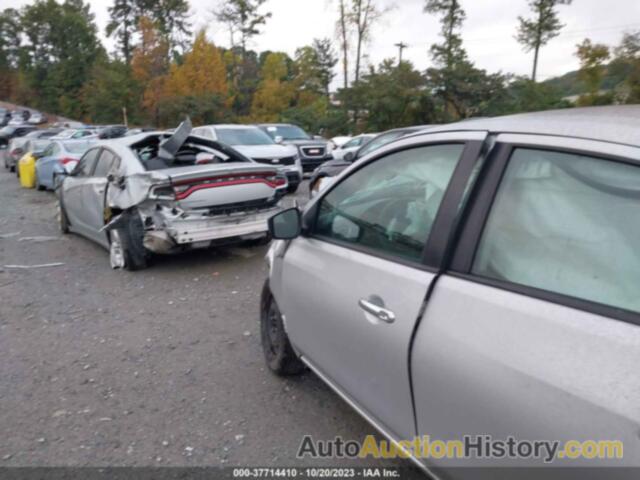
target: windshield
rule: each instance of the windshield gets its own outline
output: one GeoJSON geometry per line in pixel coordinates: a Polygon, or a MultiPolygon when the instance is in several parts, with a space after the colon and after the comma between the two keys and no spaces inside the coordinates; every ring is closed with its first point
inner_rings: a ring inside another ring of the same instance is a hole
{"type": "Polygon", "coordinates": [[[57,135],[57,137],[64,138],[69,138],[77,131],[74,129],[68,129],[61,132],[57,135]]]}
{"type": "Polygon", "coordinates": [[[270,126],[266,127],[267,133],[274,139],[277,137],[281,137],[285,140],[309,140],[310,138],[308,134],[303,130],[299,127],[291,125],[282,125],[278,126],[270,126]]]}
{"type": "Polygon", "coordinates": [[[14,127],[7,126],[1,129],[0,130],[0,134],[6,134],[10,135],[15,131],[15,127],[14,127]]]}
{"type": "Polygon", "coordinates": [[[63,144],[64,149],[69,152],[76,154],[82,154],[86,151],[92,146],[92,142],[79,141],[75,142],[68,142],[63,144]]]}
{"type": "Polygon", "coordinates": [[[272,138],[261,130],[257,128],[217,128],[216,133],[218,138],[221,142],[231,146],[243,146],[266,145],[271,145],[275,144],[272,138]]]}

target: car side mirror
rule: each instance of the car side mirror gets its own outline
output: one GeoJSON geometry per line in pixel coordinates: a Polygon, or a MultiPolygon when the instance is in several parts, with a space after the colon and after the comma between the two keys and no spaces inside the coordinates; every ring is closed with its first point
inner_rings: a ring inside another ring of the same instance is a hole
{"type": "Polygon", "coordinates": [[[276,136],[274,140],[276,144],[282,144],[284,142],[284,138],[281,136],[276,136]]]}
{"type": "Polygon", "coordinates": [[[268,223],[270,235],[275,239],[282,240],[291,240],[298,237],[301,233],[302,225],[301,212],[297,208],[293,208],[284,211],[270,218],[268,223]]]}

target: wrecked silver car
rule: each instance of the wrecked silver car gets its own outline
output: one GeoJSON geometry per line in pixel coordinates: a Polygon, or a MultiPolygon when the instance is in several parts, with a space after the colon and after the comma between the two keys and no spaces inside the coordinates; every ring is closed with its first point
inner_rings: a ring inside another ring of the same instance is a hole
{"type": "Polygon", "coordinates": [[[74,169],[60,181],[58,191],[60,229],[65,233],[72,231],[88,238],[110,250],[111,267],[132,270],[144,269],[152,254],[170,254],[194,248],[205,248],[218,244],[268,238],[268,219],[281,210],[279,204],[288,187],[286,177],[280,175],[275,167],[258,164],[223,144],[191,135],[191,124],[187,120],[173,134],[156,132],[99,142],[84,155],[74,169]]]}

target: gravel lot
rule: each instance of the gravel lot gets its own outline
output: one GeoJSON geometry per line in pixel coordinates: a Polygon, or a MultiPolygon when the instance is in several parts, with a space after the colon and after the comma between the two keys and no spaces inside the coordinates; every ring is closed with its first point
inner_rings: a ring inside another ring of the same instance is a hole
{"type": "MultiPolygon", "coordinates": [[[[302,465],[295,457],[303,436],[310,433],[318,439],[344,438],[361,440],[374,430],[311,373],[285,382],[265,371],[259,339],[258,310],[259,293],[266,271],[264,261],[265,247],[252,249],[226,248],[164,258],[146,271],[134,273],[111,271],[106,251],[79,236],[60,236],[55,219],[55,195],[20,188],[13,173],[0,171],[0,405],[0,466],[164,466],[223,465],[286,466],[302,465]],[[18,270],[5,265],[33,265],[60,262],[65,265],[34,270],[18,270]]],[[[336,460],[327,463],[335,465],[356,465],[336,460]]],[[[408,466],[407,462],[386,465],[408,466]]]]}

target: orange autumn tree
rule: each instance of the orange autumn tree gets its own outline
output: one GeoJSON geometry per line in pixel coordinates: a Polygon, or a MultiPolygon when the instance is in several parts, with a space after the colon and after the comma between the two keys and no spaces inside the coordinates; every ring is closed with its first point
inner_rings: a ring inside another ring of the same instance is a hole
{"type": "Polygon", "coordinates": [[[164,94],[164,85],[169,64],[169,43],[161,35],[153,21],[147,17],[141,17],[139,22],[140,40],[134,51],[131,63],[132,76],[144,89],[142,104],[154,123],[158,124],[158,105],[164,94]]]}
{"type": "Polygon", "coordinates": [[[191,50],[185,54],[181,65],[172,64],[165,86],[165,96],[193,96],[216,95],[226,98],[229,92],[226,69],[221,52],[213,43],[208,41],[203,29],[196,36],[191,50]]]}
{"type": "Polygon", "coordinates": [[[251,120],[258,122],[275,122],[280,120],[281,114],[291,106],[296,94],[295,87],[288,79],[289,74],[286,55],[282,53],[270,53],[267,57],[261,70],[261,80],[253,99],[251,111],[251,120]]]}

